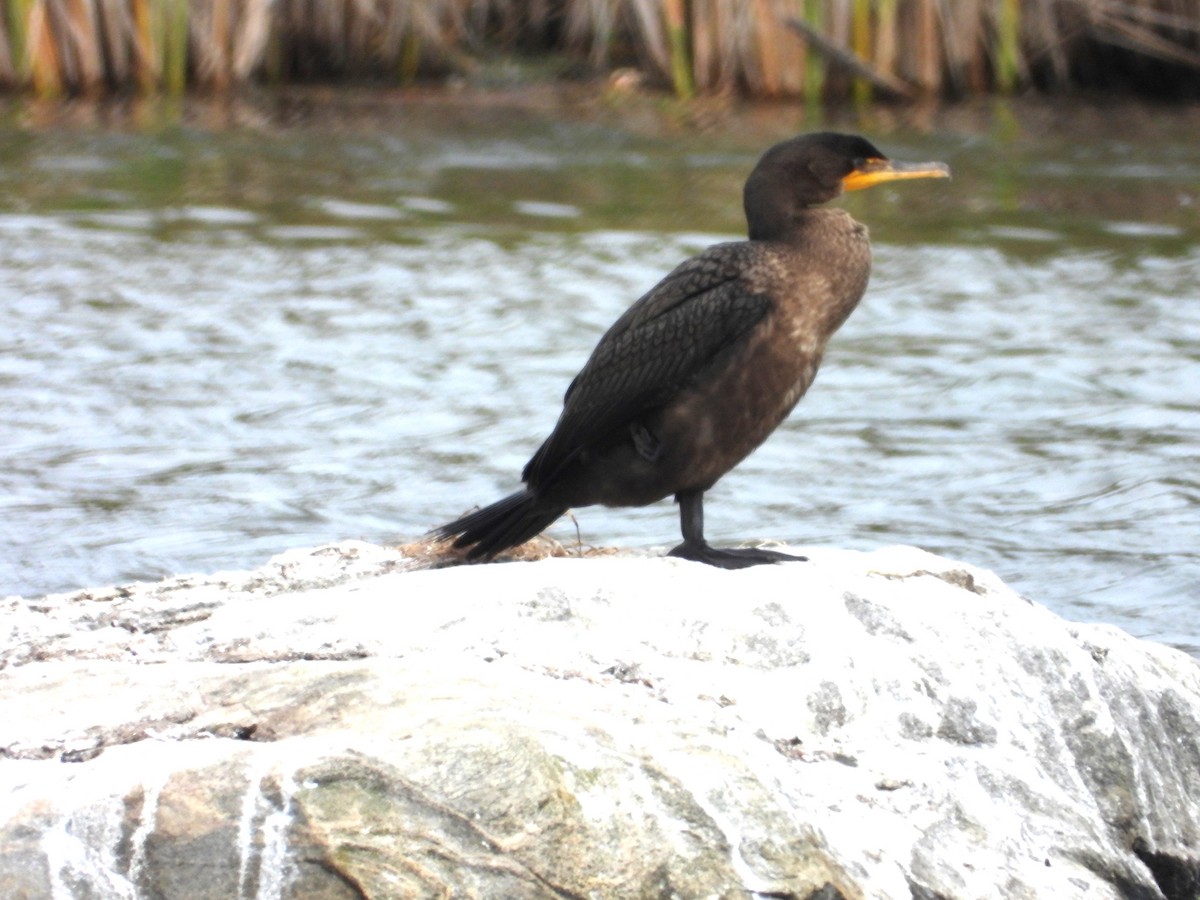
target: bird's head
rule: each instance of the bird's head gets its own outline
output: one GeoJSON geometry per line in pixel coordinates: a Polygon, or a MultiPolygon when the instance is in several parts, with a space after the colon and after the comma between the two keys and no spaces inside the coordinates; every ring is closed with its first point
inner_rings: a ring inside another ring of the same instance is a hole
{"type": "Polygon", "coordinates": [[[765,152],[747,180],[744,191],[744,204],[751,240],[782,238],[792,226],[801,210],[833,200],[845,191],[858,190],[889,181],[922,178],[947,178],[950,174],[948,166],[938,162],[904,163],[890,160],[872,144],[860,136],[827,132],[798,136],[777,144],[765,152]]]}

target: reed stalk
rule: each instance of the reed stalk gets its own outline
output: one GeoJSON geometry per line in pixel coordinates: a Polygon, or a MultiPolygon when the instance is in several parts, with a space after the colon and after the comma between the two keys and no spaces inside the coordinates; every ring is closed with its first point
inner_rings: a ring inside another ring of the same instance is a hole
{"type": "MultiPolygon", "coordinates": [[[[805,102],[810,106],[817,106],[823,101],[826,69],[824,61],[814,52],[807,55],[804,83],[805,102]]],[[[825,11],[826,5],[822,0],[804,0],[804,19],[813,28],[818,31],[824,30],[826,23],[825,11]]]]}
{"type": "Polygon", "coordinates": [[[264,58],[272,29],[272,3],[268,0],[247,0],[241,11],[239,24],[234,33],[231,51],[231,80],[242,82],[249,80],[254,73],[256,68],[264,58]]]}
{"type": "MultiPolygon", "coordinates": [[[[590,0],[568,4],[565,14],[563,27],[565,44],[571,49],[584,52],[593,67],[600,68],[607,64],[616,30],[617,8],[605,0],[590,0]]],[[[640,16],[639,4],[632,4],[631,16],[640,16]]]]}
{"type": "Polygon", "coordinates": [[[10,53],[9,26],[7,20],[6,11],[0,10],[0,87],[15,87],[18,82],[16,70],[10,53]]]}
{"type": "Polygon", "coordinates": [[[128,62],[128,70],[124,78],[116,79],[118,84],[133,81],[142,93],[148,94],[154,91],[158,84],[160,72],[158,65],[159,60],[154,46],[155,30],[155,13],[152,7],[153,0],[132,0],[129,12],[130,16],[128,38],[129,43],[128,62]]]}
{"type": "Polygon", "coordinates": [[[897,0],[877,0],[875,38],[873,46],[873,60],[877,68],[886,76],[895,76],[898,55],[897,0]]]}
{"type": "Polygon", "coordinates": [[[778,48],[781,77],[781,93],[786,96],[802,96],[804,89],[804,78],[806,67],[806,48],[803,42],[796,39],[795,33],[786,23],[802,12],[802,0],[776,0],[776,17],[769,27],[778,48]]]}
{"type": "Polygon", "coordinates": [[[5,15],[9,54],[14,79],[19,83],[28,83],[31,75],[32,50],[30,46],[31,17],[35,0],[10,0],[5,6],[5,15]]]}
{"type": "Polygon", "coordinates": [[[40,97],[47,98],[58,96],[64,92],[64,82],[60,55],[50,24],[51,10],[46,2],[38,2],[30,5],[27,20],[28,26],[25,51],[27,55],[29,76],[34,93],[40,97]]]}
{"type": "Polygon", "coordinates": [[[188,3],[184,0],[158,0],[160,23],[159,39],[158,43],[162,86],[169,95],[177,96],[183,93],[187,84],[188,60],[188,3]]]}
{"type": "MultiPolygon", "coordinates": [[[[671,68],[669,43],[662,19],[659,15],[656,0],[631,0],[631,17],[633,21],[633,31],[639,38],[635,43],[641,56],[652,70],[667,74],[671,68]]],[[[587,31],[587,26],[584,22],[582,29],[587,31]]]]}
{"type": "Polygon", "coordinates": [[[1020,0],[996,0],[998,7],[996,14],[995,80],[997,90],[1003,94],[1011,94],[1017,86],[1019,73],[1020,45],[1020,0]]]}
{"type": "MultiPolygon", "coordinates": [[[[855,0],[827,0],[825,35],[832,45],[850,52],[852,4],[855,0]]],[[[853,79],[844,68],[836,65],[830,65],[826,59],[826,98],[834,97],[845,99],[853,79]]]]}
{"type": "Polygon", "coordinates": [[[104,82],[115,84],[127,84],[136,83],[132,51],[132,39],[134,28],[132,4],[125,3],[120,0],[96,0],[96,17],[101,33],[98,41],[100,69],[99,78],[104,82]]]}
{"type": "MultiPolygon", "coordinates": [[[[1066,87],[1069,82],[1069,70],[1068,45],[1072,39],[1063,34],[1063,24],[1071,32],[1075,32],[1081,25],[1069,19],[1065,23],[1053,15],[1053,11],[1045,4],[1036,4],[1024,15],[1025,51],[1029,57],[1048,64],[1046,68],[1050,77],[1051,84],[1057,87],[1066,87]]],[[[1073,12],[1080,12],[1078,7],[1073,12]]]]}
{"type": "Polygon", "coordinates": [[[681,99],[689,99],[696,93],[690,58],[690,44],[684,0],[663,0],[669,40],[672,78],[676,95],[681,99]]]}
{"type": "MultiPolygon", "coordinates": [[[[852,34],[852,46],[856,54],[865,59],[871,59],[872,30],[871,26],[872,0],[854,0],[852,34]]],[[[853,85],[854,104],[861,107],[870,103],[872,95],[872,86],[865,78],[855,78],[853,85]]]]}
{"type": "MultiPolygon", "coordinates": [[[[231,19],[230,0],[209,0],[209,25],[207,45],[209,52],[206,69],[209,74],[204,86],[219,89],[228,88],[231,78],[229,52],[231,19]]],[[[203,57],[197,52],[197,68],[203,57]]]]}
{"type": "MultiPolygon", "coordinates": [[[[960,37],[955,52],[963,76],[961,89],[967,93],[976,94],[988,92],[996,85],[992,60],[994,55],[988,35],[997,31],[991,26],[995,17],[992,8],[996,0],[972,0],[972,18],[965,28],[960,28],[960,37]]],[[[1020,76],[1020,34],[1018,17],[1014,34],[1017,68],[1014,73],[1013,84],[1014,89],[1020,76]]],[[[1021,0],[1013,0],[1014,5],[1019,6],[1021,0]]]]}
{"type": "Polygon", "coordinates": [[[758,84],[756,93],[772,97],[780,95],[783,91],[783,68],[780,51],[776,35],[779,24],[777,12],[771,0],[755,0],[753,7],[753,27],[752,38],[758,49],[758,84]]]}
{"type": "Polygon", "coordinates": [[[914,5],[912,72],[912,79],[925,95],[935,95],[941,87],[943,69],[939,28],[939,6],[937,0],[915,0],[914,5]]]}
{"type": "Polygon", "coordinates": [[[397,65],[397,77],[401,84],[410,84],[417,78],[421,60],[421,43],[415,33],[409,31],[402,34],[397,65]]]}
{"type": "Polygon", "coordinates": [[[0,0],[0,85],[30,88],[42,95],[128,87],[179,94],[189,85],[221,90],[255,78],[389,77],[405,82],[440,72],[471,54],[502,50],[566,50],[588,58],[594,67],[636,64],[685,99],[698,92],[743,91],[756,96],[802,95],[810,102],[850,98],[866,104],[875,90],[888,95],[996,92],[1008,94],[1032,84],[1062,89],[1083,72],[1107,76],[1107,67],[1126,59],[1133,74],[1161,66],[1173,79],[1200,78],[1200,0],[0,0]]]}

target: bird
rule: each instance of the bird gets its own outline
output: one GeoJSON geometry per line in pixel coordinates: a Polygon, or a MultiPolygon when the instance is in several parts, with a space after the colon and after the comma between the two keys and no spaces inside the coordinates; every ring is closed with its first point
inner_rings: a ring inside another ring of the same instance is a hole
{"type": "Polygon", "coordinates": [[[717,244],[684,261],[632,305],[608,329],[566,391],[557,424],[522,470],[523,489],[428,532],[429,539],[465,550],[467,560],[485,561],[536,536],[569,509],[598,504],[613,507],[645,506],[673,496],[679,507],[682,542],[667,554],[729,570],[805,558],[759,547],[716,548],[704,539],[703,494],[761,444],[789,414],[813,382],[829,339],[857,306],[866,289],[871,266],[868,230],[844,210],[823,206],[843,193],[897,180],[950,177],[944,162],[904,163],[890,160],[864,137],[824,131],[796,136],[767,149],[744,184],[743,201],[749,239],[717,244]]]}

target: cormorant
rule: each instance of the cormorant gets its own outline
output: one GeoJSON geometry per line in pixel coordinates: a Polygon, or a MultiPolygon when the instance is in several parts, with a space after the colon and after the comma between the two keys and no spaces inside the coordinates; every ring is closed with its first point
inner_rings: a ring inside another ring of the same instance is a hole
{"type": "Polygon", "coordinates": [[[489,558],[534,537],[573,506],[644,506],[674,494],[679,505],[683,542],[669,554],[728,569],[803,558],[764,549],[716,549],[703,536],[703,493],[762,443],[786,417],[813,381],[828,340],[858,304],[869,279],[870,252],[867,229],[843,210],[820,207],[842,193],[897,179],[949,177],[949,168],[941,163],[893,163],[861,136],[815,132],[775,144],[760,159],[743,188],[749,240],[718,244],[681,264],[625,312],[602,337],[584,367],[567,388],[558,424],[522,471],[523,489],[432,531],[431,536],[467,550],[468,559],[489,558]]]}

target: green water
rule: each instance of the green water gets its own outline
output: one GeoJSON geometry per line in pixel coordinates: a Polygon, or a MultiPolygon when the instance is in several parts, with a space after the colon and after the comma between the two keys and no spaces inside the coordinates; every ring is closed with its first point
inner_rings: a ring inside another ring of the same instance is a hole
{"type": "MultiPolygon", "coordinates": [[[[539,93],[529,98],[308,91],[172,107],[12,104],[0,110],[0,303],[6,323],[0,348],[0,591],[33,594],[181,572],[257,565],[278,550],[348,537],[400,541],[516,487],[520,467],[554,422],[563,389],[608,323],[684,256],[741,232],[740,185],[759,152],[774,141],[815,127],[862,131],[895,158],[946,160],[955,180],[894,185],[845,198],[843,204],[872,228],[877,264],[866,300],[833,342],[816,385],[781,431],[710,494],[708,535],[725,542],[762,538],[863,548],[906,542],[993,568],[1022,591],[1071,618],[1104,621],[1194,650],[1200,646],[1200,202],[1200,109],[1142,107],[979,106],[813,119],[794,107],[706,108],[539,93]]],[[[675,509],[666,503],[645,510],[577,510],[582,539],[593,544],[672,546],[679,537],[675,509]]],[[[555,533],[574,541],[569,521],[555,533]]]]}

